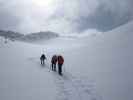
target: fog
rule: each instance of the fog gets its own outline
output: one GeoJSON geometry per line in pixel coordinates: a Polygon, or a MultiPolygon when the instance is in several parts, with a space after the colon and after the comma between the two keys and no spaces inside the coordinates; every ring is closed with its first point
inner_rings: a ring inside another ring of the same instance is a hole
{"type": "Polygon", "coordinates": [[[132,10],[133,6],[133,1],[131,0],[79,0],[27,0],[0,0],[0,29],[17,31],[25,34],[27,33],[41,31],[46,31],[48,30],[60,33],[82,33],[89,29],[92,30],[102,31],[107,31],[117,27],[128,22],[133,19],[133,14],[132,10]]]}

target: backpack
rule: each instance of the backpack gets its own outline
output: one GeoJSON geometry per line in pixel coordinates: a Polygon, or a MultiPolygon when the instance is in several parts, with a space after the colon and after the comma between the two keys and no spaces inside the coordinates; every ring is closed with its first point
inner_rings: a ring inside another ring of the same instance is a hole
{"type": "Polygon", "coordinates": [[[46,57],[43,53],[42,56],[39,58],[42,60],[46,59],[46,57]]]}
{"type": "Polygon", "coordinates": [[[51,63],[56,63],[57,61],[57,56],[55,54],[52,58],[51,63]]]}
{"type": "Polygon", "coordinates": [[[64,58],[62,56],[58,56],[58,64],[63,64],[64,62],[64,58]]]}

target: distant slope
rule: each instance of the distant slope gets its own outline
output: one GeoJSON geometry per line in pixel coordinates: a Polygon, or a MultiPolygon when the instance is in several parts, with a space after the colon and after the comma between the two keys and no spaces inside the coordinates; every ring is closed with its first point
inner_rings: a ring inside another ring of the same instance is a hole
{"type": "Polygon", "coordinates": [[[24,35],[24,36],[20,38],[20,40],[30,42],[34,42],[42,40],[47,40],[58,37],[59,35],[58,34],[53,32],[48,31],[46,32],[41,32],[33,33],[26,35],[24,35]]]}
{"type": "Polygon", "coordinates": [[[46,32],[41,32],[33,33],[26,35],[11,31],[6,31],[0,30],[0,36],[6,38],[4,39],[15,40],[26,42],[34,42],[42,40],[47,40],[58,37],[60,36],[56,33],[48,31],[46,32]]]}
{"type": "Polygon", "coordinates": [[[0,30],[0,36],[5,38],[8,39],[15,40],[25,35],[15,32],[11,31],[8,31],[0,30]]]}
{"type": "Polygon", "coordinates": [[[116,34],[120,33],[118,34],[125,33],[132,33],[133,29],[132,26],[133,28],[133,21],[128,22],[127,24],[121,25],[121,26],[114,29],[110,31],[106,32],[107,33],[118,33],[116,34]]]}

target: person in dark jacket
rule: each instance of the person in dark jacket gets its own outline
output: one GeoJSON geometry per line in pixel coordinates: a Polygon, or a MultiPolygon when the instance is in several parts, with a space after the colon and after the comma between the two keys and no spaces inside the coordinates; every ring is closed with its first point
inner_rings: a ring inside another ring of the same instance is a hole
{"type": "Polygon", "coordinates": [[[44,62],[46,58],[45,54],[42,54],[40,58],[41,64],[44,65],[46,63],[44,62]]]}
{"type": "Polygon", "coordinates": [[[58,57],[58,71],[59,75],[62,75],[62,66],[64,62],[64,58],[60,55],[58,57]]]}
{"type": "Polygon", "coordinates": [[[51,60],[51,66],[53,71],[56,71],[56,67],[57,59],[58,58],[57,55],[53,55],[52,59],[51,60]]]}

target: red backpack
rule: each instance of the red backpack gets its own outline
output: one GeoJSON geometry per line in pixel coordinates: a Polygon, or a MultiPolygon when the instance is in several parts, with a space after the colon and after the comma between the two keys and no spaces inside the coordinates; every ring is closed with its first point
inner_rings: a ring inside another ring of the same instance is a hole
{"type": "Polygon", "coordinates": [[[64,62],[64,58],[62,56],[58,56],[58,64],[63,64],[64,62]]]}

